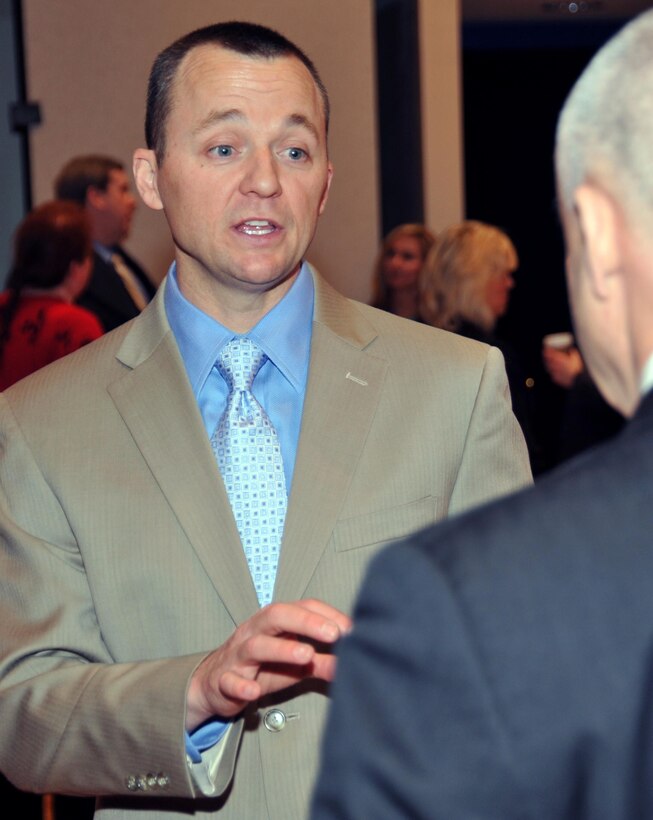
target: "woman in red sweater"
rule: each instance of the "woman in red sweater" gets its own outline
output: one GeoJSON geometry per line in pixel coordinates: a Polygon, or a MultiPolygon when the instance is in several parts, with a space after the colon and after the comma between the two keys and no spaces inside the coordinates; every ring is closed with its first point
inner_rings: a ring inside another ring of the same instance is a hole
{"type": "Polygon", "coordinates": [[[6,291],[0,294],[0,391],[5,389],[25,376],[101,336],[103,329],[94,315],[73,303],[82,293],[89,281],[92,249],[89,223],[82,207],[73,202],[54,201],[39,206],[29,213],[17,228],[14,239],[14,257],[6,291]]]}

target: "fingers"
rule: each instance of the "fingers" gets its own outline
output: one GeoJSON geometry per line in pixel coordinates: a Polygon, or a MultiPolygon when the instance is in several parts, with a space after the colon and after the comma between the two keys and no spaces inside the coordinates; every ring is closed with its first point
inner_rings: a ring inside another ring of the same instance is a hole
{"type": "Polygon", "coordinates": [[[309,599],[297,602],[272,604],[262,610],[251,622],[260,617],[261,622],[256,624],[257,630],[271,635],[286,633],[293,634],[321,642],[332,643],[351,630],[351,620],[345,614],[325,603],[315,599],[309,599]]]}
{"type": "Polygon", "coordinates": [[[308,643],[298,640],[292,635],[285,635],[272,637],[265,634],[258,634],[237,647],[236,665],[240,666],[245,675],[249,669],[254,676],[262,666],[271,664],[284,665],[305,665],[311,662],[316,650],[308,643]]]}
{"type": "Polygon", "coordinates": [[[565,388],[570,388],[573,384],[578,375],[582,372],[584,365],[579,352],[575,347],[565,351],[562,351],[545,346],[542,353],[543,363],[551,379],[558,385],[565,388]]]}
{"type": "Polygon", "coordinates": [[[337,664],[337,660],[333,654],[326,654],[316,653],[312,663],[313,666],[312,677],[328,682],[330,682],[334,680],[337,664]]]}
{"type": "Polygon", "coordinates": [[[348,616],[331,606],[313,598],[291,603],[275,603],[264,608],[239,626],[227,641],[203,660],[191,678],[187,694],[186,727],[191,730],[212,715],[227,718],[235,716],[249,703],[265,695],[279,691],[304,678],[313,677],[328,681],[332,680],[335,670],[335,662],[329,653],[319,652],[311,643],[332,644],[352,627],[348,616]]]}
{"type": "Polygon", "coordinates": [[[557,363],[565,361],[567,357],[566,353],[550,347],[544,346],[542,350],[542,357],[545,364],[553,365],[557,363]]]}
{"type": "Polygon", "coordinates": [[[337,662],[335,657],[331,654],[318,653],[311,646],[299,644],[296,652],[287,648],[286,651],[275,653],[281,656],[290,654],[291,662],[270,662],[261,665],[257,680],[252,680],[243,676],[233,669],[221,675],[219,686],[223,697],[233,702],[254,702],[264,695],[290,686],[306,678],[319,679],[330,683],[334,679],[337,662]],[[305,663],[302,658],[310,658],[305,663]]]}
{"type": "Polygon", "coordinates": [[[317,599],[306,599],[297,603],[299,603],[319,615],[330,620],[338,626],[341,634],[346,634],[351,631],[352,623],[351,618],[347,615],[334,607],[324,602],[317,599]]]}
{"type": "Polygon", "coordinates": [[[257,700],[262,696],[262,692],[260,684],[256,680],[252,680],[243,677],[232,671],[228,671],[221,676],[219,684],[221,693],[223,697],[238,706],[238,712],[242,709],[244,704],[253,702],[257,700]]]}

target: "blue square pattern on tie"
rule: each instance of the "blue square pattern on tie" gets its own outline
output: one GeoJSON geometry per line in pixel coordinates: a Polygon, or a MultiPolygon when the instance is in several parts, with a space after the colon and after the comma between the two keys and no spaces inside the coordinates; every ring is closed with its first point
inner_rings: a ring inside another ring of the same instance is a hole
{"type": "Polygon", "coordinates": [[[260,605],[264,606],[272,600],[277,565],[287,505],[287,496],[282,458],[277,433],[266,413],[251,391],[255,376],[267,358],[261,349],[248,338],[234,339],[225,346],[216,362],[216,366],[230,387],[227,406],[210,439],[224,482],[260,605]]]}

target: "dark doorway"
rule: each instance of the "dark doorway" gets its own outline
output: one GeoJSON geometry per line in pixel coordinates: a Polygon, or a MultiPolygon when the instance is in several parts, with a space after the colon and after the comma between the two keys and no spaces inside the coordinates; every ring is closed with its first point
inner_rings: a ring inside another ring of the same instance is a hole
{"type": "Polygon", "coordinates": [[[563,241],[556,208],[553,166],[554,135],[557,117],[568,92],[594,53],[623,25],[622,19],[598,23],[488,23],[463,26],[463,66],[466,202],[466,216],[499,226],[511,237],[518,251],[520,264],[508,312],[497,331],[519,352],[534,383],[535,430],[542,453],[542,470],[555,463],[559,429],[566,392],[552,384],[541,365],[541,341],[544,334],[572,329],[565,287],[563,241]]]}

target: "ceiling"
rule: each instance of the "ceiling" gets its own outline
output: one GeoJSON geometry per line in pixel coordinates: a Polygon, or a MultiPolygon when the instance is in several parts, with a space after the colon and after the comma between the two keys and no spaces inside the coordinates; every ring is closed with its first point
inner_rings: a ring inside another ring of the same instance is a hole
{"type": "Polygon", "coordinates": [[[635,15],[642,11],[653,7],[653,0],[565,0],[561,2],[557,0],[461,0],[463,21],[516,21],[520,20],[539,21],[549,21],[627,18],[635,15]]]}

